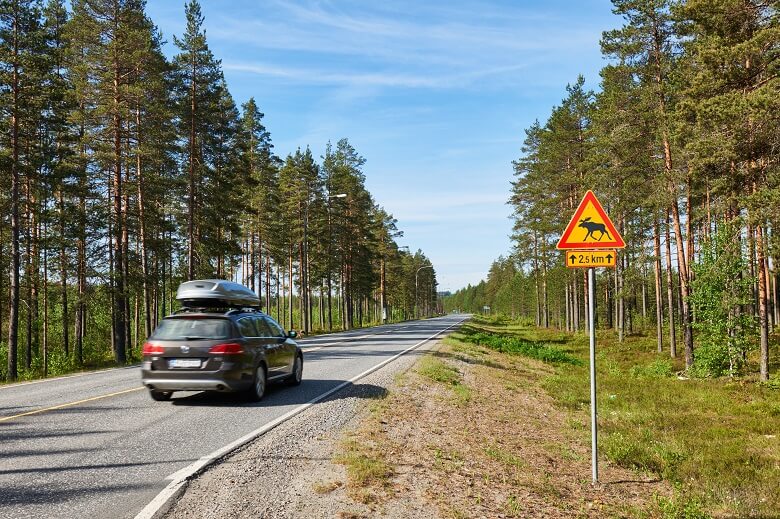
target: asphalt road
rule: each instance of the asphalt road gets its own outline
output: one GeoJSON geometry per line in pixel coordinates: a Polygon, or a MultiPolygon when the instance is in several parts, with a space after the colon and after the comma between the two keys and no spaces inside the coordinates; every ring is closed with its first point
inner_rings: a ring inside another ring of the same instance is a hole
{"type": "Polygon", "coordinates": [[[305,359],[303,383],[298,387],[271,386],[261,403],[249,403],[230,395],[189,392],[176,393],[172,402],[153,402],[140,384],[140,367],[130,367],[0,387],[0,517],[16,518],[27,517],[134,517],[167,486],[170,476],[195,462],[409,348],[438,334],[463,320],[465,316],[453,315],[435,319],[382,326],[300,340],[305,359]]]}

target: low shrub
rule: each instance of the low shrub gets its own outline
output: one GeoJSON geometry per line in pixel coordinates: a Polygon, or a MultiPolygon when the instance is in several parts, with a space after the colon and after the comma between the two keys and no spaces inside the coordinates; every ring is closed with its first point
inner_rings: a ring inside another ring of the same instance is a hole
{"type": "Polygon", "coordinates": [[[476,332],[465,335],[462,340],[487,347],[496,351],[503,353],[521,355],[539,360],[545,362],[555,364],[569,364],[578,366],[583,364],[582,360],[571,355],[546,343],[537,342],[515,337],[508,337],[490,333],[480,332],[476,332]]]}
{"type": "Polygon", "coordinates": [[[671,361],[664,359],[658,359],[647,365],[638,365],[631,368],[631,376],[635,378],[667,378],[673,376],[674,370],[671,361]]]}

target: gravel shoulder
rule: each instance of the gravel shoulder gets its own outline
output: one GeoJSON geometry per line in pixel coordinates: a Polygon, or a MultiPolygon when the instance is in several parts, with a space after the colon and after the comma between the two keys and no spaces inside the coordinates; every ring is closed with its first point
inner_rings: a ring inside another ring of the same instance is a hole
{"type": "MultiPolygon", "coordinates": [[[[346,431],[357,429],[365,418],[372,404],[384,399],[399,374],[406,372],[419,358],[439,344],[431,340],[289,420],[231,454],[190,481],[184,493],[163,517],[172,518],[196,517],[201,518],[253,517],[266,518],[331,517],[349,518],[365,516],[377,507],[357,502],[348,496],[346,468],[334,461],[346,431]]],[[[394,507],[386,517],[435,517],[425,514],[426,502],[410,499],[401,506],[394,507]]]]}

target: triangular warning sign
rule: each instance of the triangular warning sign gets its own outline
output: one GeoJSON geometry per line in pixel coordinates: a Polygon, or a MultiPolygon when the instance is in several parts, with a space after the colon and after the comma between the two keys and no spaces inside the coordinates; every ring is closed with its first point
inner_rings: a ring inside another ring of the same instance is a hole
{"type": "Polygon", "coordinates": [[[588,190],[569,223],[557,245],[557,249],[582,249],[625,248],[625,243],[592,191],[588,190]]]}

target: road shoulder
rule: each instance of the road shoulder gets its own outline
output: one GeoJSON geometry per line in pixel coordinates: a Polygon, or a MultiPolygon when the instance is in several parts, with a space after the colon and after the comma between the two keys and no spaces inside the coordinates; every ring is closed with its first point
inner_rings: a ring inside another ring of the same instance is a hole
{"type": "MultiPolygon", "coordinates": [[[[432,340],[361,379],[271,430],[216,463],[189,481],[185,491],[163,516],[168,518],[189,517],[362,517],[372,507],[352,501],[346,488],[347,475],[345,467],[334,461],[346,431],[357,430],[375,403],[385,398],[398,375],[406,371],[437,343],[432,340]]],[[[390,517],[423,517],[422,510],[410,503],[408,507],[396,509],[390,517]]]]}
{"type": "Polygon", "coordinates": [[[460,342],[452,336],[414,351],[261,437],[196,478],[167,517],[228,517],[232,516],[369,518],[508,517],[651,517],[659,514],[657,496],[669,496],[669,485],[653,477],[603,462],[601,486],[591,486],[587,413],[558,407],[543,388],[544,379],[555,371],[550,365],[521,356],[503,354],[477,345],[460,342]]]}

